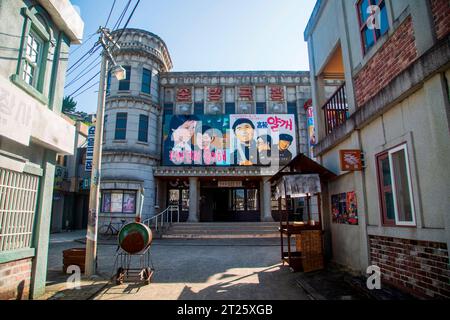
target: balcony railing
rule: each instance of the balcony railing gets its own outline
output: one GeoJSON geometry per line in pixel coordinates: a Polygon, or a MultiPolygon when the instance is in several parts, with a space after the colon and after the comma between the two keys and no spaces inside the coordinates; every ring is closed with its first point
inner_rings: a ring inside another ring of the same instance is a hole
{"type": "Polygon", "coordinates": [[[346,122],[349,115],[348,102],[347,104],[346,88],[345,84],[346,83],[342,84],[323,106],[326,133],[327,135],[333,132],[337,128],[346,122]]]}

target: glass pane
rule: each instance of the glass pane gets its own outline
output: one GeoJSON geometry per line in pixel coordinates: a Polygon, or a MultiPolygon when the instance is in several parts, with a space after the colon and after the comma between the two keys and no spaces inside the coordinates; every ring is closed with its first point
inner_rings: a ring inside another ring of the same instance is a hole
{"type": "Polygon", "coordinates": [[[121,192],[112,192],[111,197],[111,212],[116,213],[120,213],[122,212],[123,198],[123,193],[121,192]]]}
{"type": "Polygon", "coordinates": [[[395,193],[397,202],[398,214],[399,221],[406,222],[413,222],[412,209],[412,204],[409,189],[409,182],[408,184],[409,175],[406,164],[406,159],[405,150],[400,150],[391,155],[392,159],[394,173],[395,185],[395,193]]]}
{"type": "Polygon", "coordinates": [[[383,35],[388,31],[389,27],[389,25],[387,11],[386,4],[385,6],[383,1],[383,4],[381,8],[380,17],[380,34],[383,35]]]}
{"type": "Polygon", "coordinates": [[[237,190],[235,190],[235,205],[236,211],[245,211],[245,190],[241,189],[237,190]]]}
{"type": "Polygon", "coordinates": [[[102,206],[102,212],[109,213],[111,210],[111,193],[103,193],[103,198],[102,196],[103,201],[102,206]]]}
{"type": "Polygon", "coordinates": [[[367,20],[369,16],[368,12],[367,14],[367,9],[369,5],[369,0],[364,0],[362,1],[361,2],[359,8],[361,16],[362,21],[363,25],[367,20]]]}
{"type": "Polygon", "coordinates": [[[125,192],[123,196],[123,211],[121,212],[128,213],[135,213],[136,211],[136,193],[134,192],[125,192]]]}
{"type": "Polygon", "coordinates": [[[139,129],[139,135],[138,140],[142,142],[147,142],[148,140],[148,124],[149,120],[148,116],[142,115],[140,116],[139,129]]]}
{"type": "Polygon", "coordinates": [[[247,191],[247,210],[250,211],[255,211],[259,210],[259,203],[258,190],[256,189],[251,189],[247,191]]]}
{"type": "Polygon", "coordinates": [[[382,170],[383,186],[385,187],[389,187],[392,185],[390,169],[389,160],[390,159],[386,158],[381,161],[382,170]]]}
{"type": "Polygon", "coordinates": [[[169,191],[169,205],[179,205],[180,195],[180,191],[174,189],[169,191]]]}
{"type": "Polygon", "coordinates": [[[395,213],[394,204],[393,193],[391,192],[385,192],[384,194],[385,198],[386,214],[387,218],[390,220],[396,221],[395,220],[395,213]]]}
{"type": "Polygon", "coordinates": [[[182,191],[182,211],[189,211],[189,190],[187,189],[183,190],[182,191]]]}
{"type": "Polygon", "coordinates": [[[373,46],[375,42],[373,30],[371,30],[367,28],[365,28],[363,32],[364,37],[365,41],[365,48],[368,49],[373,46]]]}

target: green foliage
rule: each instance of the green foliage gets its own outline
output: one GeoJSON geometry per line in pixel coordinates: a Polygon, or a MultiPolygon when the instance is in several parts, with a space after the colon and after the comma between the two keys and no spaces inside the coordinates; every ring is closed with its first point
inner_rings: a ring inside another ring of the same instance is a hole
{"type": "Polygon", "coordinates": [[[64,96],[62,110],[64,112],[75,112],[76,110],[77,103],[72,97],[68,96],[66,96],[65,98],[64,96]]]}

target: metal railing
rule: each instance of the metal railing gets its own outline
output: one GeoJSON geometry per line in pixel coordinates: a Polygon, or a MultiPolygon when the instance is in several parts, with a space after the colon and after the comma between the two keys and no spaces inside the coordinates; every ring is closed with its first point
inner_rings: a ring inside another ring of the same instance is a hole
{"type": "Polygon", "coordinates": [[[322,108],[324,112],[325,126],[326,133],[327,135],[333,132],[337,128],[346,122],[349,115],[348,112],[349,112],[346,93],[346,87],[344,82],[335,92],[324,105],[322,108]]]}
{"type": "Polygon", "coordinates": [[[179,206],[171,205],[173,206],[170,206],[160,213],[148,219],[144,220],[144,224],[148,226],[149,228],[153,228],[157,231],[163,231],[169,227],[171,226],[174,221],[173,216],[175,212],[176,214],[176,222],[179,223],[180,221],[180,215],[179,206]]]}

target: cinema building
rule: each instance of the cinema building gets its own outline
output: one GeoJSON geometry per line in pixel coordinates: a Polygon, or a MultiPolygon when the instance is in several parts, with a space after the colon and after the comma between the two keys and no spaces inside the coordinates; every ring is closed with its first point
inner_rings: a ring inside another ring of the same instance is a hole
{"type": "Polygon", "coordinates": [[[118,63],[127,69],[127,78],[120,82],[109,76],[106,106],[103,148],[102,179],[102,204],[100,217],[128,217],[132,219],[141,206],[143,218],[151,217],[171,205],[179,206],[182,221],[198,222],[269,221],[273,220],[272,205],[278,206],[278,202],[272,200],[272,187],[268,181],[280,168],[300,153],[308,154],[310,150],[307,113],[310,99],[309,72],[171,72],[172,64],[168,49],[163,40],[150,32],[134,29],[127,29],[119,41],[121,48],[113,53],[118,63]]]}

